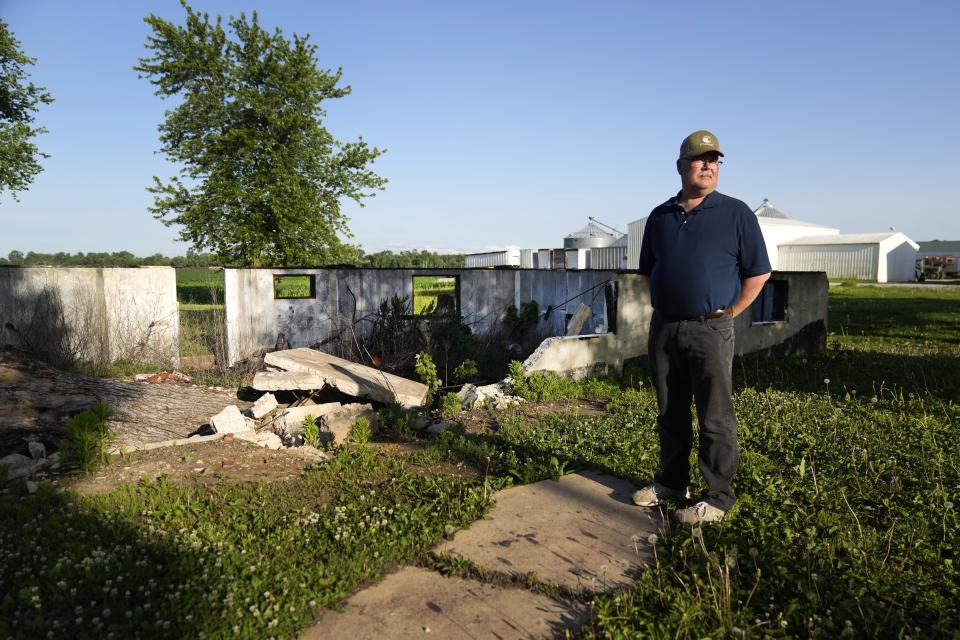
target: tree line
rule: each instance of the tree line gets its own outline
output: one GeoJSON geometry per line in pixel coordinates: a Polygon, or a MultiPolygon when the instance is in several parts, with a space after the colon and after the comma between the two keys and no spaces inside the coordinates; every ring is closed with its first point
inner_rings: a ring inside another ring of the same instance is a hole
{"type": "MultiPolygon", "coordinates": [[[[43,253],[30,251],[26,253],[16,250],[9,252],[6,258],[0,257],[0,265],[84,267],[114,267],[169,266],[178,268],[197,267],[220,267],[233,265],[212,253],[202,253],[188,250],[185,256],[168,257],[158,253],[144,257],[139,257],[128,251],[111,252],[43,253]]],[[[348,266],[383,268],[464,268],[464,258],[462,254],[442,254],[425,250],[384,251],[367,254],[358,248],[350,259],[336,263],[348,266]]],[[[296,265],[301,266],[323,266],[319,265],[296,265]]]]}

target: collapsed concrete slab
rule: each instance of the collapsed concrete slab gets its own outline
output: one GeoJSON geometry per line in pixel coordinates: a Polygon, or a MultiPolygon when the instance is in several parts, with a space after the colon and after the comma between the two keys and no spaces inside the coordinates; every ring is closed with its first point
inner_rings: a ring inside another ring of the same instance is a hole
{"type": "Polygon", "coordinates": [[[313,373],[278,371],[262,371],[255,374],[252,387],[259,391],[281,391],[314,390],[322,389],[327,382],[323,376],[313,373]]]}
{"type": "Polygon", "coordinates": [[[308,348],[298,348],[289,350],[267,353],[264,360],[265,364],[293,372],[315,374],[323,378],[325,384],[349,395],[388,404],[397,403],[407,406],[423,406],[429,391],[426,385],[308,348]]]}
{"type": "Polygon", "coordinates": [[[575,630],[588,620],[586,608],[583,604],[551,599],[544,595],[518,589],[503,588],[469,579],[449,577],[418,567],[406,567],[378,583],[355,594],[344,604],[343,612],[325,611],[318,622],[301,636],[302,640],[319,640],[329,638],[350,638],[354,640],[379,640],[383,638],[551,638],[564,637],[565,629],[575,630]]]}
{"type": "Polygon", "coordinates": [[[559,482],[550,480],[498,492],[496,505],[486,519],[475,522],[468,529],[457,532],[454,538],[439,545],[435,552],[466,558],[482,569],[521,576],[533,572],[543,582],[594,593],[627,587],[652,557],[652,546],[665,527],[656,512],[634,506],[629,500],[634,486],[629,482],[612,476],[589,472],[564,476],[559,482]]]}

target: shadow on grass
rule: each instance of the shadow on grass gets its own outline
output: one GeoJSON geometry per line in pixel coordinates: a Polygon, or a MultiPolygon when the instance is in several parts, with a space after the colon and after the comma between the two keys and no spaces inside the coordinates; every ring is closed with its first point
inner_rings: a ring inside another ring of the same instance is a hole
{"type": "Polygon", "coordinates": [[[896,355],[873,352],[838,350],[819,355],[778,358],[742,357],[734,362],[734,389],[752,388],[759,390],[772,389],[795,392],[827,392],[842,397],[848,393],[868,398],[873,396],[888,397],[892,394],[930,396],[943,401],[960,402],[960,358],[944,355],[896,355]]]}
{"type": "Polygon", "coordinates": [[[157,537],[147,538],[122,518],[98,513],[69,496],[44,487],[35,495],[15,494],[0,497],[0,517],[5,523],[0,538],[0,636],[14,638],[72,637],[159,638],[201,637],[201,632],[211,633],[211,621],[220,622],[221,603],[209,600],[194,579],[204,568],[213,566],[215,559],[202,552],[185,551],[172,541],[157,537]]]}

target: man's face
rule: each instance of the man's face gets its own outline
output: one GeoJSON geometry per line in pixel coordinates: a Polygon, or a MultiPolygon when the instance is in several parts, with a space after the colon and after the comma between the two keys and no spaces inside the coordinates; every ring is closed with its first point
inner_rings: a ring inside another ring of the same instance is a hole
{"type": "Polygon", "coordinates": [[[720,165],[719,154],[715,152],[709,152],[691,159],[679,159],[676,164],[684,188],[691,187],[696,190],[709,193],[715,189],[717,184],[720,165]]]}

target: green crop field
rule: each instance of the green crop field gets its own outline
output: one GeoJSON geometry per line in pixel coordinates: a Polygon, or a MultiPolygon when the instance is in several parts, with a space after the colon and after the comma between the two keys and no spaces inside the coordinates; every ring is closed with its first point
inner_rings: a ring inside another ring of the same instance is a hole
{"type": "Polygon", "coordinates": [[[203,304],[223,304],[224,278],[222,269],[190,268],[176,268],[177,292],[178,301],[182,303],[203,304]]]}
{"type": "Polygon", "coordinates": [[[456,295],[456,278],[449,276],[414,276],[414,290],[413,311],[415,315],[421,315],[432,312],[437,308],[438,296],[443,295],[456,295]]]}
{"type": "MultiPolygon", "coordinates": [[[[859,287],[848,284],[830,290],[828,349],[824,354],[771,359],[744,358],[734,365],[742,463],[734,485],[741,500],[719,525],[666,531],[654,541],[657,557],[629,589],[613,594],[572,593],[591,613],[578,638],[954,638],[960,628],[960,576],[957,571],[960,536],[960,290],[859,287]]],[[[571,470],[595,469],[644,483],[657,468],[656,401],[645,370],[630,370],[618,379],[574,382],[531,376],[523,392],[548,403],[486,413],[496,428],[480,432],[455,429],[411,447],[351,447],[321,467],[289,482],[183,487],[157,477],[97,497],[58,493],[45,484],[32,496],[21,487],[0,497],[0,637],[233,638],[296,637],[321,607],[339,607],[349,595],[402,565],[413,563],[479,579],[495,579],[429,553],[448,527],[462,527],[483,516],[496,488],[546,479],[571,470]],[[585,415],[578,407],[584,399],[603,409],[585,415]],[[473,470],[474,474],[452,475],[450,462],[473,470]]],[[[408,441],[411,433],[396,421],[378,439],[408,441]]],[[[528,588],[557,593],[530,575],[528,588]]],[[[695,473],[692,489],[698,490],[703,480],[695,473]]]]}

